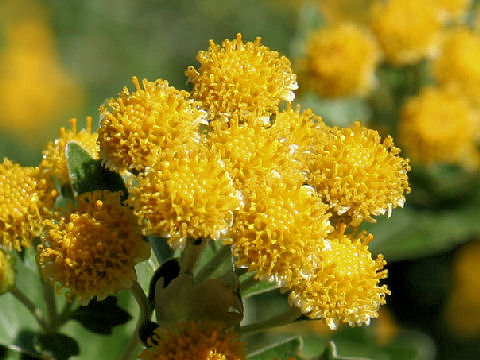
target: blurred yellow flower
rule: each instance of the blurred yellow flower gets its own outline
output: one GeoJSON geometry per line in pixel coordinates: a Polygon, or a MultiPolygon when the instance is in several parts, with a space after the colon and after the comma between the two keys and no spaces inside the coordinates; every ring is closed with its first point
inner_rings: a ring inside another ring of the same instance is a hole
{"type": "Polygon", "coordinates": [[[33,239],[41,234],[43,229],[42,218],[48,210],[53,207],[53,200],[56,194],[52,184],[39,176],[39,169],[32,167],[23,167],[10,161],[6,157],[0,165],[0,245],[8,250],[15,249],[20,252],[23,247],[30,247],[33,239]]]}
{"type": "Polygon", "coordinates": [[[246,199],[246,204],[245,208],[237,212],[232,230],[233,251],[238,267],[248,267],[249,271],[255,271],[255,278],[274,282],[281,286],[285,286],[296,273],[300,273],[312,275],[313,270],[311,262],[307,260],[332,229],[329,220],[328,206],[322,202],[321,198],[309,187],[300,187],[292,188],[283,182],[272,179],[261,186],[256,185],[256,192],[250,192],[246,199]]]}
{"type": "Polygon", "coordinates": [[[389,217],[393,208],[403,206],[405,199],[404,194],[411,192],[408,183],[407,173],[410,169],[409,161],[399,156],[400,149],[394,146],[392,138],[388,137],[382,140],[377,131],[365,128],[357,121],[352,127],[346,128],[333,127],[319,139],[316,150],[309,158],[310,178],[310,183],[330,206],[334,214],[333,221],[358,226],[364,220],[375,222],[372,216],[376,216],[387,212],[389,217]]]}
{"type": "Polygon", "coordinates": [[[334,97],[358,95],[365,95],[374,84],[374,76],[375,68],[378,58],[378,50],[374,39],[370,34],[355,25],[345,25],[322,29],[312,34],[306,43],[306,57],[299,62],[300,85],[304,85],[324,97],[334,97]]]}
{"type": "Polygon", "coordinates": [[[344,234],[345,227],[341,226],[338,230],[330,234],[327,240],[319,241],[318,250],[309,257],[315,267],[313,272],[307,278],[301,273],[291,280],[289,299],[290,305],[299,307],[305,315],[311,318],[323,318],[331,329],[336,329],[341,322],[347,323],[351,326],[360,325],[368,325],[371,318],[377,318],[380,305],[385,304],[385,296],[391,294],[385,285],[379,286],[380,280],[387,277],[387,270],[383,268],[386,263],[381,254],[374,260],[367,246],[373,236],[363,232],[354,236],[344,234]]]}
{"type": "Polygon", "coordinates": [[[33,1],[21,2],[6,1],[0,7],[0,12],[13,15],[5,20],[3,30],[0,52],[0,88],[11,90],[2,92],[0,99],[0,127],[18,134],[27,138],[29,143],[42,141],[45,130],[49,128],[48,124],[57,119],[68,111],[71,111],[81,105],[82,91],[79,86],[65,70],[59,60],[54,42],[54,36],[51,31],[43,7],[33,1]],[[36,136],[30,136],[36,132],[36,136]]]}
{"type": "Polygon", "coordinates": [[[178,157],[169,158],[148,171],[145,175],[138,177],[138,185],[129,189],[130,197],[129,201],[140,220],[140,224],[144,229],[145,234],[167,237],[170,245],[175,248],[181,247],[185,245],[187,237],[194,238],[210,237],[216,240],[226,234],[233,221],[233,211],[239,209],[242,205],[242,195],[234,186],[233,181],[220,157],[215,152],[204,149],[203,151],[186,153],[178,157]]]}
{"type": "Polygon", "coordinates": [[[94,159],[98,159],[99,145],[98,147],[97,140],[98,136],[97,132],[92,132],[92,117],[86,117],[86,128],[79,131],[77,129],[77,118],[70,119],[71,130],[68,130],[62,127],[59,132],[59,136],[54,142],[50,141],[43,152],[43,157],[40,166],[40,173],[47,178],[56,178],[62,185],[70,181],[65,152],[67,143],[71,141],[75,141],[85,149],[94,159]]]}
{"type": "Polygon", "coordinates": [[[76,296],[82,304],[86,304],[94,296],[101,300],[123,289],[129,288],[136,278],[135,265],[139,262],[148,258],[150,253],[150,248],[148,244],[143,238],[137,225],[137,220],[131,210],[120,202],[120,192],[114,193],[106,191],[96,191],[83,194],[77,199],[78,204],[71,214],[64,217],[59,216],[55,219],[45,221],[50,228],[47,235],[42,239],[42,244],[38,246],[38,259],[44,280],[49,281],[53,285],[57,284],[57,292],[60,292],[62,287],[67,288],[67,297],[76,296]]]}
{"type": "Polygon", "coordinates": [[[194,147],[200,142],[199,128],[200,124],[205,121],[205,112],[199,109],[196,103],[189,98],[189,92],[176,90],[165,80],[158,79],[153,82],[144,79],[141,84],[137,78],[133,76],[132,81],[135,86],[135,91],[131,93],[125,86],[117,99],[110,99],[107,106],[100,106],[100,112],[102,117],[99,132],[100,155],[107,167],[113,170],[134,170],[141,171],[159,161],[169,152],[175,152],[177,148],[184,146],[188,148],[194,147]]]}
{"type": "Polygon", "coordinates": [[[316,0],[315,2],[319,7],[328,24],[339,24],[347,22],[352,23],[366,25],[369,23],[371,13],[367,10],[371,7],[373,0],[316,0]]]}
{"type": "Polygon", "coordinates": [[[466,12],[467,12],[471,2],[471,0],[427,0],[433,8],[439,11],[441,18],[446,21],[460,21],[463,16],[465,16],[466,12]]]}
{"type": "Polygon", "coordinates": [[[210,324],[190,322],[183,322],[176,324],[175,328],[168,327],[164,328],[160,327],[156,329],[152,338],[148,340],[149,347],[143,350],[138,356],[139,359],[152,360],[240,360],[245,359],[245,343],[241,342],[238,335],[232,330],[224,331],[216,328],[214,324],[210,324]]]}
{"type": "Polygon", "coordinates": [[[428,1],[422,0],[389,0],[383,3],[378,3],[373,9],[373,18],[371,26],[382,48],[387,61],[397,65],[411,64],[417,62],[423,58],[432,55],[438,44],[440,31],[442,24],[438,12],[434,11],[431,5],[428,1]]]}
{"type": "Polygon", "coordinates": [[[243,122],[245,118],[262,118],[268,120],[271,114],[277,111],[282,101],[291,102],[295,96],[293,91],[298,88],[295,74],[292,73],[290,61],[285,57],[263,45],[259,37],[253,42],[242,42],[242,35],[238,34],[235,40],[226,40],[219,46],[211,39],[208,51],[199,51],[197,56],[200,66],[198,70],[191,66],[186,70],[186,75],[193,84],[192,96],[203,104],[204,108],[209,111],[209,119],[233,120],[237,122],[243,122]]]}
{"type": "Polygon", "coordinates": [[[460,164],[468,168],[478,167],[480,159],[476,143],[478,139],[479,121],[477,112],[472,109],[467,100],[455,92],[439,88],[430,87],[424,89],[419,96],[409,99],[402,110],[399,125],[399,136],[400,142],[413,162],[418,162],[428,164],[440,162],[460,164]]]}
{"type": "Polygon", "coordinates": [[[9,254],[4,251],[0,247],[0,295],[1,295],[10,290],[15,286],[15,278],[16,274],[15,265],[15,258],[9,254]]]}
{"type": "Polygon", "coordinates": [[[480,35],[476,34],[465,28],[457,28],[446,35],[442,45],[440,54],[433,64],[433,74],[435,79],[442,85],[456,90],[468,96],[477,106],[480,105],[480,68],[478,65],[480,61],[480,35]]]}

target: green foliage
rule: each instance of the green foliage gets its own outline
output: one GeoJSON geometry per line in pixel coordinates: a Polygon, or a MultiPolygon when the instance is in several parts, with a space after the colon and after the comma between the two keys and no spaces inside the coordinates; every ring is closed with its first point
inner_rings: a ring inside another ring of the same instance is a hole
{"type": "Polygon", "coordinates": [[[327,345],[324,352],[316,359],[319,360],[369,360],[365,358],[351,357],[339,357],[337,354],[337,350],[336,346],[334,342],[330,341],[327,345]]]}
{"type": "Polygon", "coordinates": [[[246,298],[257,295],[274,290],[279,287],[276,284],[268,281],[260,281],[255,279],[253,271],[248,273],[244,274],[239,277],[240,285],[240,291],[243,298],[246,298]]]}
{"type": "Polygon", "coordinates": [[[302,342],[300,337],[293,337],[263,349],[257,351],[251,354],[246,358],[249,360],[270,360],[274,359],[283,360],[287,360],[292,357],[298,357],[302,342]]]}
{"type": "Polygon", "coordinates": [[[47,333],[45,334],[39,334],[36,340],[38,347],[43,354],[49,354],[57,360],[67,360],[74,356],[79,355],[80,351],[78,343],[75,339],[71,337],[61,333],[47,333]]]}

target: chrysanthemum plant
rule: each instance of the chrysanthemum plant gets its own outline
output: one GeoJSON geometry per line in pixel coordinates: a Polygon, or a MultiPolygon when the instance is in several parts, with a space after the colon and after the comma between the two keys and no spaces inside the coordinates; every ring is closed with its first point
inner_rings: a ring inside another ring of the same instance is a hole
{"type": "MultiPolygon", "coordinates": [[[[74,120],[71,130],[62,129],[59,138],[47,146],[39,168],[23,168],[6,160],[0,165],[0,243],[0,289],[25,305],[38,323],[29,347],[21,350],[36,358],[66,359],[83,353],[82,346],[64,328],[73,319],[90,332],[108,334],[132,317],[117,303],[117,293],[128,290],[139,304],[135,327],[119,358],[164,359],[303,359],[299,337],[248,354],[245,336],[297,321],[322,318],[332,331],[342,324],[353,326],[369,325],[390,292],[381,281],[387,277],[383,256],[372,257],[368,245],[374,236],[358,229],[360,225],[403,205],[408,188],[409,161],[401,157],[390,136],[382,139],[378,133],[357,123],[347,128],[329,127],[309,109],[291,106],[298,83],[287,58],[261,44],[260,39],[245,43],[240,35],[219,45],[211,41],[209,49],[198,53],[199,68],[189,67],[185,73],[192,84],[191,92],[177,90],[164,80],[149,81],[133,78],[134,90],[126,89],[100,107],[99,133],[93,132],[90,117],[86,129],[78,131],[74,120]],[[246,322],[244,299],[278,288],[290,304],[284,312],[261,322],[246,322]],[[29,291],[14,283],[12,257],[33,267],[27,248],[32,246],[42,277],[46,312],[29,297],[29,291]],[[62,311],[57,311],[56,301],[65,296],[67,300],[62,311]]],[[[340,359],[332,342],[317,359],[340,359]]]]}

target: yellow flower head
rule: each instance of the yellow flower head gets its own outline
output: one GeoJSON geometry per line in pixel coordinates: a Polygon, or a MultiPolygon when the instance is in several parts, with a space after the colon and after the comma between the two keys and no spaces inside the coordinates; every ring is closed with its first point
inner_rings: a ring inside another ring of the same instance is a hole
{"type": "Polygon", "coordinates": [[[16,276],[15,267],[15,258],[4,251],[0,248],[0,295],[10,290],[14,287],[15,283],[15,274],[16,276]]]}
{"type": "Polygon", "coordinates": [[[480,35],[474,33],[465,28],[458,28],[451,32],[446,36],[441,48],[441,52],[439,56],[433,63],[433,73],[435,78],[441,85],[450,87],[468,96],[476,105],[480,105],[480,68],[478,65],[480,61],[480,35]]]}
{"type": "Polygon", "coordinates": [[[0,165],[0,245],[8,250],[15,249],[20,252],[23,247],[30,247],[33,239],[41,234],[43,229],[42,218],[53,205],[53,201],[56,194],[52,184],[39,176],[39,169],[31,167],[22,167],[6,159],[0,165]]]}
{"type": "Polygon", "coordinates": [[[233,221],[233,211],[239,208],[242,204],[241,194],[235,188],[232,180],[223,162],[217,154],[208,150],[190,153],[180,157],[173,157],[160,163],[143,176],[139,177],[138,184],[130,189],[130,202],[143,227],[146,234],[163,236],[168,237],[169,244],[175,248],[184,246],[187,237],[195,238],[206,237],[217,239],[227,232],[233,221]]]}
{"type": "Polygon", "coordinates": [[[351,127],[343,129],[335,127],[320,139],[316,151],[309,160],[311,183],[330,206],[337,220],[357,227],[364,220],[375,222],[372,217],[387,212],[389,216],[393,207],[403,206],[405,200],[404,193],[409,193],[407,173],[410,169],[409,161],[398,156],[400,149],[394,146],[392,138],[388,137],[381,141],[380,135],[376,131],[362,127],[358,121],[351,127]]]}
{"type": "Polygon", "coordinates": [[[150,251],[148,243],[144,241],[140,233],[135,216],[129,208],[120,204],[120,192],[114,193],[106,191],[96,191],[79,196],[77,208],[70,214],[65,217],[60,217],[55,221],[48,221],[50,229],[38,249],[38,258],[44,280],[49,281],[53,284],[58,283],[57,288],[58,293],[62,287],[68,288],[67,297],[75,295],[85,305],[95,295],[101,300],[123,289],[129,288],[136,277],[134,268],[137,263],[148,258],[150,251]]]}
{"type": "Polygon", "coordinates": [[[471,0],[426,0],[430,5],[438,11],[442,19],[446,21],[456,21],[460,20],[465,14],[468,10],[471,0]]]}
{"type": "Polygon", "coordinates": [[[77,119],[74,118],[70,120],[71,130],[68,130],[62,127],[59,132],[59,137],[53,142],[49,142],[46,148],[43,152],[43,158],[40,164],[40,173],[47,178],[55,177],[62,185],[69,182],[69,175],[65,151],[67,143],[70,141],[74,141],[80,144],[93,158],[98,159],[98,154],[99,148],[97,144],[97,133],[92,131],[92,117],[86,117],[86,128],[79,131],[77,129],[77,119]]]}
{"type": "Polygon", "coordinates": [[[441,25],[440,17],[437,12],[432,10],[431,4],[426,1],[412,0],[389,0],[384,3],[380,3],[375,7],[373,17],[372,28],[382,48],[387,60],[392,63],[398,65],[412,64],[433,53],[437,45],[441,25]]]}
{"type": "Polygon", "coordinates": [[[378,57],[378,51],[374,40],[368,33],[353,25],[343,25],[341,26],[322,29],[312,34],[307,43],[306,56],[299,64],[302,70],[300,82],[320,95],[326,97],[335,97],[357,95],[364,95],[370,90],[374,83],[374,72],[378,57]]]}
{"type": "Polygon", "coordinates": [[[231,127],[221,130],[221,122],[215,121],[213,123],[215,130],[209,134],[209,145],[213,148],[219,151],[228,169],[234,180],[237,187],[242,191],[246,191],[244,184],[248,179],[255,178],[260,182],[269,177],[274,177],[280,179],[294,187],[302,184],[306,177],[301,172],[305,170],[300,162],[296,160],[294,143],[291,147],[284,139],[277,138],[275,132],[261,126],[244,126],[232,125],[231,127]]]}
{"type": "Polygon", "coordinates": [[[181,322],[176,325],[176,328],[157,328],[149,342],[150,347],[143,350],[138,356],[139,359],[152,360],[240,360],[245,359],[245,343],[241,342],[238,335],[231,330],[227,331],[220,330],[212,324],[189,322],[181,322]]]}
{"type": "Polygon", "coordinates": [[[208,110],[210,119],[217,119],[232,120],[242,122],[244,118],[257,117],[268,117],[277,110],[281,101],[291,102],[295,96],[293,91],[298,88],[295,74],[292,73],[290,61],[285,57],[263,45],[259,37],[253,42],[243,42],[241,34],[237,34],[236,40],[224,40],[221,46],[216,44],[211,39],[208,51],[199,51],[197,58],[201,66],[198,70],[191,66],[187,69],[186,74],[193,84],[193,97],[202,103],[204,108],[208,110]]]}
{"type": "Polygon", "coordinates": [[[309,273],[313,271],[311,265],[307,260],[331,230],[329,219],[328,207],[310,187],[301,187],[293,188],[280,181],[271,180],[246,197],[246,205],[244,209],[237,212],[232,232],[233,252],[236,258],[237,265],[256,272],[256,278],[275,282],[281,286],[285,286],[290,280],[295,272],[309,273]]]}
{"type": "Polygon", "coordinates": [[[135,91],[131,93],[125,86],[117,99],[110,99],[107,106],[101,106],[100,111],[102,118],[99,133],[100,154],[107,167],[117,171],[126,170],[137,170],[141,171],[146,167],[152,166],[163,158],[165,154],[185,146],[189,148],[195,147],[200,139],[199,132],[199,125],[205,121],[205,112],[199,109],[196,103],[189,98],[189,92],[176,90],[165,80],[158,79],[154,82],[150,82],[144,79],[141,84],[137,78],[133,76],[132,81],[135,86],[135,91]]]}
{"type": "Polygon", "coordinates": [[[371,234],[361,233],[355,236],[344,234],[345,227],[342,226],[319,245],[316,253],[311,255],[312,260],[315,264],[315,271],[306,278],[302,273],[298,275],[288,287],[292,290],[288,297],[290,305],[299,307],[305,315],[313,319],[323,318],[331,329],[335,329],[341,321],[351,326],[369,324],[371,318],[377,318],[380,305],[385,304],[385,296],[391,294],[385,285],[379,286],[380,280],[387,277],[387,270],[383,268],[386,263],[381,254],[374,260],[368,249],[368,244],[373,237],[371,234]]]}
{"type": "Polygon", "coordinates": [[[401,114],[401,119],[399,125],[399,133],[400,141],[412,161],[428,164],[437,162],[456,163],[470,168],[480,166],[480,159],[476,143],[479,125],[477,114],[472,109],[466,99],[451,91],[438,88],[425,88],[419,96],[412,98],[405,104],[401,114]]]}

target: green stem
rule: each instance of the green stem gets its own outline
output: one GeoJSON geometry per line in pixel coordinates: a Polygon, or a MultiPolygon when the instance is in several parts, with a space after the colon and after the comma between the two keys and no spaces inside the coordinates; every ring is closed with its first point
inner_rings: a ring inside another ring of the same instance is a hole
{"type": "Polygon", "coordinates": [[[197,238],[199,239],[188,238],[186,246],[182,254],[181,261],[181,273],[186,273],[193,274],[198,259],[201,253],[207,242],[205,238],[197,238]]]}
{"type": "Polygon", "coordinates": [[[150,321],[153,310],[150,306],[150,304],[148,299],[139,283],[135,281],[130,289],[135,299],[138,304],[140,309],[140,313],[139,318],[137,322],[136,328],[134,332],[128,341],[122,354],[119,360],[127,360],[131,359],[137,347],[140,342],[139,336],[139,332],[141,327],[145,322],[150,321]]]}
{"type": "Polygon", "coordinates": [[[224,259],[226,255],[231,254],[231,246],[224,246],[219,249],[207,263],[198,272],[196,276],[196,282],[200,283],[205,280],[209,278],[218,268],[220,262],[224,259]]]}
{"type": "Polygon", "coordinates": [[[267,320],[240,327],[238,332],[242,335],[248,335],[267,330],[272,328],[289,324],[297,319],[301,316],[301,310],[296,307],[289,307],[286,311],[267,320]]]}
{"type": "Polygon", "coordinates": [[[55,330],[57,330],[60,328],[69,320],[72,313],[72,308],[75,303],[75,299],[71,299],[71,301],[67,301],[64,307],[59,315],[58,315],[56,324],[57,326],[55,330]]]}
{"type": "Polygon", "coordinates": [[[47,312],[47,318],[48,332],[55,332],[58,328],[57,321],[57,317],[56,302],[54,290],[52,286],[48,282],[42,281],[42,285],[44,298],[46,304],[47,312]]]}
{"type": "Polygon", "coordinates": [[[9,292],[26,307],[34,317],[43,331],[47,332],[48,328],[47,324],[44,319],[43,315],[40,309],[36,307],[36,306],[21,290],[16,287],[15,287],[9,292]]]}

